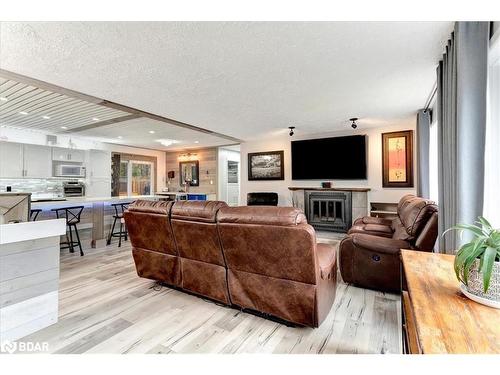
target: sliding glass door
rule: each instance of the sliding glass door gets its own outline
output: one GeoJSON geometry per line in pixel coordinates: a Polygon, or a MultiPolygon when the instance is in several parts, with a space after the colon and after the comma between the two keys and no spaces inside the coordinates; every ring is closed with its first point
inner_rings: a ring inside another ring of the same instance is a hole
{"type": "Polygon", "coordinates": [[[153,176],[152,172],[153,168],[153,163],[149,162],[139,161],[130,161],[131,177],[131,195],[135,196],[140,195],[152,195],[153,180],[153,176]]]}
{"type": "Polygon", "coordinates": [[[128,196],[151,195],[154,193],[154,181],[153,172],[154,166],[152,162],[129,160],[127,161],[121,161],[120,166],[120,187],[119,192],[120,196],[128,196]]]}
{"type": "Polygon", "coordinates": [[[120,164],[119,185],[119,196],[129,196],[128,185],[129,178],[128,177],[128,168],[129,162],[127,161],[121,161],[120,164]]]}

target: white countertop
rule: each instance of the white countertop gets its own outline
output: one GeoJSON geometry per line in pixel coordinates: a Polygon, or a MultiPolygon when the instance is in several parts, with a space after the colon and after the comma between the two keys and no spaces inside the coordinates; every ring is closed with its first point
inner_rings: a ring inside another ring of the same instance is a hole
{"type": "Polygon", "coordinates": [[[186,195],[190,194],[191,195],[207,195],[216,194],[214,193],[195,192],[182,192],[171,191],[167,192],[157,192],[154,194],[162,196],[167,195],[186,195]]]}
{"type": "Polygon", "coordinates": [[[160,198],[164,198],[164,196],[156,195],[141,195],[137,196],[99,197],[69,197],[64,200],[59,200],[40,202],[32,201],[32,208],[62,207],[67,207],[79,205],[91,204],[95,202],[109,202],[114,203],[122,201],[133,201],[139,199],[146,199],[155,200],[160,198]]]}
{"type": "Polygon", "coordinates": [[[55,219],[53,220],[47,220],[32,222],[28,222],[5,224],[0,225],[0,244],[5,244],[25,241],[63,235],[66,231],[66,224],[64,219],[55,219]]]}

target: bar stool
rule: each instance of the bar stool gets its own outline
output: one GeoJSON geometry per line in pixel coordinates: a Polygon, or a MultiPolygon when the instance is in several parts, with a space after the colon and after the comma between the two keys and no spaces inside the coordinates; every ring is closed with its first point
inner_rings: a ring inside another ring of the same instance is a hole
{"type": "Polygon", "coordinates": [[[31,209],[30,212],[30,221],[36,221],[40,213],[41,211],[42,213],[42,209],[31,209]]]}
{"type": "Polygon", "coordinates": [[[84,254],[82,250],[81,242],[79,236],[77,226],[76,226],[80,221],[81,214],[85,206],[75,206],[73,207],[65,207],[52,209],[56,214],[56,218],[65,218],[66,220],[67,231],[66,235],[67,241],[61,243],[61,249],[69,248],[70,253],[74,253],[74,248],[77,246],[80,250],[80,255],[83,256],[84,254]],[[73,229],[76,236],[76,241],[73,240],[73,229]],[[69,232],[69,239],[68,236],[68,230],[69,232]]]}
{"type": "Polygon", "coordinates": [[[111,244],[112,237],[118,237],[119,239],[118,247],[122,247],[121,246],[122,237],[126,242],[128,238],[128,233],[123,217],[123,213],[128,207],[132,202],[125,203],[119,203],[111,204],[115,211],[115,213],[113,216],[114,219],[112,227],[109,233],[107,241],[107,245],[111,244]],[[117,219],[120,221],[120,227],[118,232],[114,231],[117,219]]]}

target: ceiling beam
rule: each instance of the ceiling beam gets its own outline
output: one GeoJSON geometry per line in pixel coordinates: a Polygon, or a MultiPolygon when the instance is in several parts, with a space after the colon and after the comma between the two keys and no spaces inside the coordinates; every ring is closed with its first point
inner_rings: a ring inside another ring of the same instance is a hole
{"type": "Polygon", "coordinates": [[[241,143],[242,141],[240,139],[206,129],[165,117],[157,115],[147,112],[105,100],[99,105],[101,105],[126,112],[133,113],[139,116],[167,123],[176,126],[207,134],[221,138],[227,139],[232,142],[241,143]]]}
{"type": "MultiPolygon", "coordinates": [[[[190,124],[154,114],[106,100],[65,88],[43,81],[15,73],[4,69],[0,69],[0,76],[10,80],[23,83],[31,86],[61,94],[106,107],[115,109],[129,113],[137,118],[143,117],[148,118],[180,127],[222,138],[237,143],[242,143],[240,139],[220,133],[214,132],[210,130],[190,124]]],[[[74,131],[73,129],[69,129],[69,132],[74,131]]],[[[98,123],[92,125],[98,125],[98,123]]]]}
{"type": "Polygon", "coordinates": [[[75,128],[68,129],[60,133],[71,133],[84,131],[93,129],[113,124],[117,123],[131,120],[136,119],[141,117],[141,116],[133,114],[129,115],[128,115],[115,118],[109,120],[101,121],[86,125],[75,128]]]}

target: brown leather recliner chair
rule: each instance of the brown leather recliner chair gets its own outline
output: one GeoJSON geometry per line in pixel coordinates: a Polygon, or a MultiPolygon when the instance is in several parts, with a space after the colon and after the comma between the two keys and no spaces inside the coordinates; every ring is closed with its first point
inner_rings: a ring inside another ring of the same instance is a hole
{"type": "Polygon", "coordinates": [[[393,220],[381,218],[366,217],[356,220],[345,238],[341,242],[339,249],[339,264],[342,277],[345,282],[367,288],[395,292],[400,291],[400,249],[413,249],[423,251],[432,251],[437,237],[438,229],[438,210],[434,202],[411,195],[405,195],[398,204],[397,217],[393,220]]]}
{"type": "Polygon", "coordinates": [[[228,269],[228,285],[232,303],[240,307],[270,314],[295,323],[314,327],[318,327],[330,311],[335,298],[337,270],[335,248],[329,245],[316,243],[315,231],[307,222],[301,210],[285,207],[226,207],[219,210],[218,220],[223,250],[228,269]]]}

